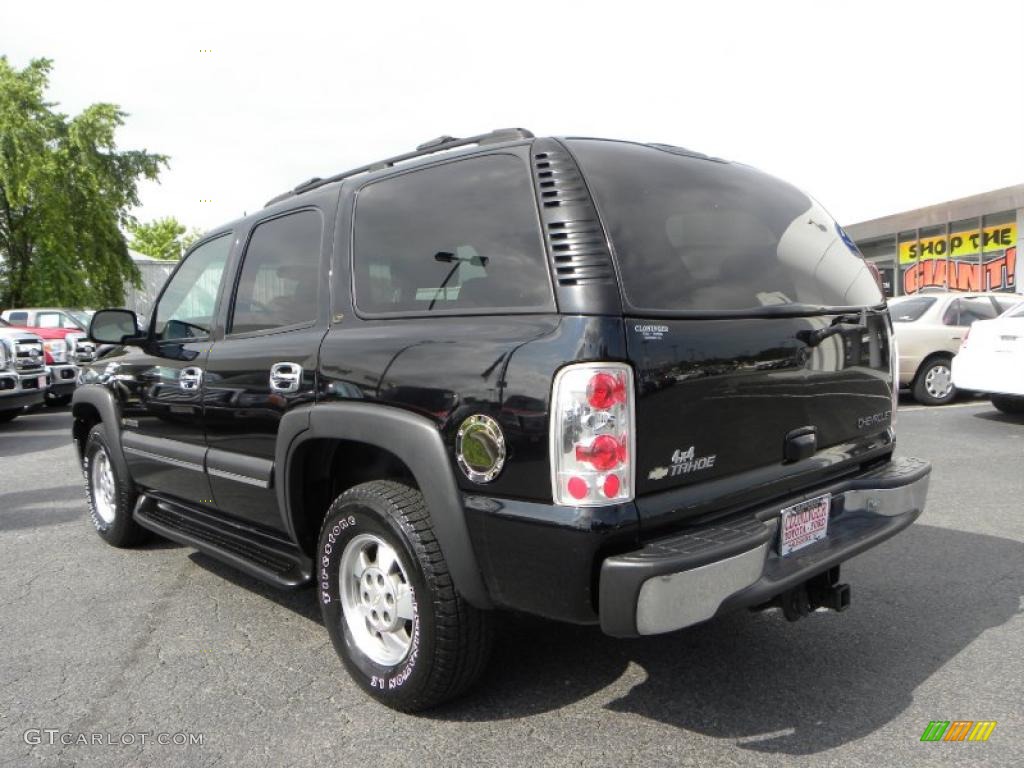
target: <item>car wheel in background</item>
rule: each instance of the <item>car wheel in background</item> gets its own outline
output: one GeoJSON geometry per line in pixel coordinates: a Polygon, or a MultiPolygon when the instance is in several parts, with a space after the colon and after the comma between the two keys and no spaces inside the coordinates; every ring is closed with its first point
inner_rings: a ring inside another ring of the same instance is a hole
{"type": "Polygon", "coordinates": [[[914,381],[912,389],[915,400],[926,405],[941,405],[952,401],[956,395],[956,389],[952,382],[951,367],[951,359],[947,357],[936,357],[924,362],[914,381]]]}
{"type": "Polygon", "coordinates": [[[1003,395],[991,395],[990,400],[994,407],[1004,413],[1015,415],[1024,415],[1024,397],[1003,395]]]}
{"type": "Polygon", "coordinates": [[[9,422],[15,419],[21,413],[21,409],[14,409],[10,410],[0,411],[0,423],[4,423],[9,422]]]}

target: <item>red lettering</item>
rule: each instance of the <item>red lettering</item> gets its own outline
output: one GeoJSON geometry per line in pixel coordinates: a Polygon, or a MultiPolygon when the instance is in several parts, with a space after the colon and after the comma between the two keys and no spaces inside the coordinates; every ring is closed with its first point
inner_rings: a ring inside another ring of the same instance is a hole
{"type": "Polygon", "coordinates": [[[1005,265],[1005,258],[1001,257],[984,263],[985,282],[986,290],[993,290],[1001,288],[1003,284],[1003,268],[1005,265]]]}
{"type": "Polygon", "coordinates": [[[920,265],[913,265],[905,270],[903,274],[904,294],[912,294],[918,292],[921,286],[920,281],[920,265]]]}
{"type": "Polygon", "coordinates": [[[981,289],[981,270],[980,265],[966,262],[958,262],[956,265],[956,289],[963,291],[977,291],[981,289]]]}

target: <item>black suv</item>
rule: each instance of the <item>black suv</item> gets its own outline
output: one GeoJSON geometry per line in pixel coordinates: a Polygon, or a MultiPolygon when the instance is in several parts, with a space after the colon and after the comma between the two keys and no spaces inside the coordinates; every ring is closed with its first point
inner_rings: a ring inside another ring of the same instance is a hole
{"type": "Polygon", "coordinates": [[[127,547],[154,531],[283,588],[315,584],[328,633],[352,676],[375,698],[404,711],[423,709],[462,693],[479,676],[487,660],[495,608],[601,627],[607,634],[623,637],[669,632],[739,608],[779,607],[793,620],[818,607],[845,609],[850,592],[839,580],[839,564],[907,527],[923,510],[930,467],[923,461],[893,457],[896,366],[890,321],[878,282],[849,238],[813,198],[758,171],[672,146],[589,139],[540,138],[511,128],[467,139],[442,137],[406,154],[327,178],[307,181],[253,214],[211,232],[189,251],[165,285],[145,330],[125,309],[97,312],[89,332],[96,341],[121,345],[91,366],[75,396],[73,436],[85,468],[93,523],[106,542],[127,547]]]}

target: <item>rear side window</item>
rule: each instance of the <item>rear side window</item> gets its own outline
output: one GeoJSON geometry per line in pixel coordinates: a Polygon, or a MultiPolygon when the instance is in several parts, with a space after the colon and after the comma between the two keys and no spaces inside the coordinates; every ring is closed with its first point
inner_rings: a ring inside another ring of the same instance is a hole
{"type": "Polygon", "coordinates": [[[323,224],[321,214],[315,210],[304,210],[265,221],[257,225],[253,231],[243,260],[229,329],[229,333],[246,333],[309,324],[315,321],[317,313],[323,224]]]}
{"type": "Polygon", "coordinates": [[[914,322],[921,318],[926,311],[935,303],[936,299],[933,297],[915,297],[889,302],[889,309],[892,321],[897,323],[904,322],[914,322]]]}
{"type": "Polygon", "coordinates": [[[614,246],[626,298],[635,311],[713,311],[758,310],[769,306],[804,305],[816,307],[875,306],[885,300],[855,245],[820,206],[796,188],[750,168],[643,145],[591,140],[569,141],[590,186],[614,246]]]}
{"type": "Polygon", "coordinates": [[[9,322],[16,325],[27,324],[28,313],[23,311],[16,311],[9,314],[9,322]]]}
{"type": "Polygon", "coordinates": [[[943,317],[944,324],[952,326],[968,326],[979,320],[994,319],[997,313],[991,301],[985,297],[973,298],[957,299],[950,304],[943,317]]]}
{"type": "Polygon", "coordinates": [[[353,264],[356,304],[361,312],[373,314],[481,313],[507,311],[552,311],[553,300],[529,171],[523,160],[511,155],[489,155],[434,166],[371,183],[359,192],[355,211],[353,264]]]}

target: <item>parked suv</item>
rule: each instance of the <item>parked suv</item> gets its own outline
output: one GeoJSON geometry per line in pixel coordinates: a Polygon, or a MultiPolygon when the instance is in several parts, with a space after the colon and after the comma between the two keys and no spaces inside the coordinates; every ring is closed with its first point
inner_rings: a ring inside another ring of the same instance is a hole
{"type": "Polygon", "coordinates": [[[43,339],[22,329],[14,328],[0,319],[0,423],[11,421],[23,412],[25,408],[43,402],[47,389],[47,374],[44,359],[43,339]]]}
{"type": "Polygon", "coordinates": [[[952,379],[951,364],[969,328],[975,321],[992,319],[1021,302],[1022,297],[1016,294],[998,293],[925,292],[918,294],[891,299],[889,306],[898,344],[900,363],[900,385],[911,389],[914,399],[925,405],[942,405],[956,398],[957,391],[952,379]]]}
{"type": "Polygon", "coordinates": [[[92,521],[101,536],[115,547],[136,544],[148,531],[182,542],[282,588],[315,584],[328,634],[351,675],[370,695],[399,710],[419,710],[458,695],[478,677],[488,657],[495,608],[599,627],[621,638],[673,631],[740,608],[778,606],[793,620],[819,607],[846,609],[851,591],[839,581],[839,564],[907,527],[923,510],[930,466],[919,459],[893,458],[895,375],[889,318],[879,286],[850,240],[818,203],[793,187],[747,167],[669,146],[586,139],[551,139],[513,128],[467,139],[440,138],[408,154],[298,186],[250,216],[214,230],[191,249],[168,280],[144,330],[128,310],[99,311],[90,325],[94,340],[122,345],[90,366],[74,400],[74,440],[85,465],[92,521]]]}

